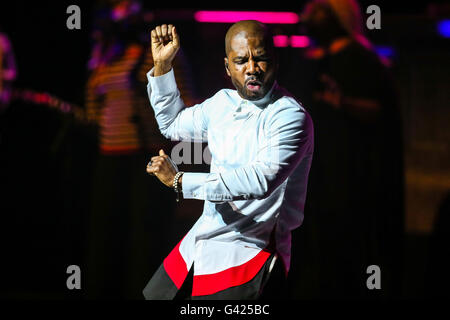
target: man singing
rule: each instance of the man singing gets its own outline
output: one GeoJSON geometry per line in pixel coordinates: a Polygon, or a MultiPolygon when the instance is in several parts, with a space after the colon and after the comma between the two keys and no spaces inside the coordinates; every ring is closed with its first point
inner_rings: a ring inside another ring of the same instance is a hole
{"type": "MultiPolygon", "coordinates": [[[[162,149],[159,155],[152,157],[147,169],[148,173],[154,175],[163,183],[187,199],[204,200],[204,209],[200,218],[167,257],[142,292],[146,299],[172,299],[192,281],[192,286],[187,288],[191,299],[253,299],[264,298],[263,289],[268,289],[274,280],[274,270],[280,270],[285,283],[290,264],[291,242],[291,231],[301,225],[307,188],[307,181],[313,153],[313,124],[309,115],[302,106],[276,83],[277,64],[271,35],[262,23],[255,21],[240,21],[229,28],[225,38],[225,68],[236,90],[223,89],[202,103],[187,108],[180,97],[171,65],[181,44],[175,27],[169,24],[158,26],[150,32],[154,67],[148,74],[148,93],[160,130],[164,136],[173,140],[207,142],[212,156],[210,173],[179,172],[162,149]]],[[[271,294],[281,296],[286,290],[271,294]]]]}

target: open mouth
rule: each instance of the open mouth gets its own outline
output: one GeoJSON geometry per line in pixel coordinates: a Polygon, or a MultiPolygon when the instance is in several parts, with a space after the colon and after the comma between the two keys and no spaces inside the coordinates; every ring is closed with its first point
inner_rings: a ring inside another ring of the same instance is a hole
{"type": "Polygon", "coordinates": [[[261,89],[262,85],[262,83],[260,81],[256,80],[249,80],[246,82],[246,86],[248,90],[253,91],[259,91],[261,89]]]}

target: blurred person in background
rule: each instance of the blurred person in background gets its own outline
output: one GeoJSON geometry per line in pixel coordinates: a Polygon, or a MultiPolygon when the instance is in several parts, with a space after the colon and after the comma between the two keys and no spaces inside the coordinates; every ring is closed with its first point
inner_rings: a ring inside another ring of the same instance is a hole
{"type": "MultiPolygon", "coordinates": [[[[151,50],[147,49],[149,39],[142,34],[149,28],[143,23],[141,3],[137,1],[108,1],[104,7],[97,11],[91,55],[88,65],[90,73],[86,88],[86,104],[88,116],[98,127],[98,157],[93,179],[92,200],[87,245],[86,275],[87,281],[86,289],[88,298],[141,298],[142,283],[146,274],[158,265],[160,259],[168,250],[160,240],[170,233],[170,224],[174,214],[175,195],[173,191],[160,188],[157,179],[148,179],[144,169],[150,155],[162,148],[170,150],[171,144],[160,133],[146,96],[146,73],[153,65],[151,50]],[[163,210],[158,203],[165,203],[163,210]]],[[[190,103],[192,96],[186,80],[187,71],[181,62],[176,67],[177,76],[181,79],[183,96],[190,103]]]]}
{"type": "Polygon", "coordinates": [[[306,51],[297,74],[301,74],[303,80],[296,81],[297,88],[291,89],[307,106],[315,124],[315,153],[310,177],[309,194],[305,210],[310,213],[304,221],[302,248],[311,256],[300,262],[305,273],[299,272],[300,286],[310,291],[302,295],[332,298],[391,297],[399,294],[401,278],[403,226],[403,167],[400,111],[396,100],[396,94],[390,74],[374,50],[373,46],[364,34],[364,24],[358,3],[353,0],[315,0],[307,3],[303,15],[303,20],[308,35],[315,44],[306,51]],[[378,265],[381,270],[381,290],[367,290],[366,281],[369,276],[366,272],[369,265],[378,265]]]}
{"type": "Polygon", "coordinates": [[[7,108],[11,99],[12,85],[17,76],[17,71],[13,49],[10,41],[8,37],[0,28],[0,114],[7,108]]]}

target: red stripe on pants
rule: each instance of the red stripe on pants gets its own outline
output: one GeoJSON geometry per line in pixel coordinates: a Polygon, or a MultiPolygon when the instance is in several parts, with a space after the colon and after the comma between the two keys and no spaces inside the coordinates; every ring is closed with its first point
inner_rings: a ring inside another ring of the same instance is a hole
{"type": "Polygon", "coordinates": [[[192,296],[210,295],[234,286],[238,286],[247,282],[253,279],[270,256],[270,252],[262,250],[253,258],[247,262],[241,265],[233,267],[217,273],[194,276],[193,283],[193,289],[192,296]]]}
{"type": "Polygon", "coordinates": [[[177,288],[180,289],[188,273],[187,265],[182,256],[179,250],[180,245],[183,240],[181,240],[165,259],[163,263],[164,268],[171,279],[174,283],[177,288]]]}

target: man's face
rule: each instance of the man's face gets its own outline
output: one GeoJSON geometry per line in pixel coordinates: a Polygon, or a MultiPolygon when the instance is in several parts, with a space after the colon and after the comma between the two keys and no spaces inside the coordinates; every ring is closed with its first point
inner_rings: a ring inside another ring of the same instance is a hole
{"type": "Polygon", "coordinates": [[[241,31],[232,37],[228,54],[225,60],[225,64],[227,73],[231,78],[233,84],[242,98],[249,100],[257,100],[263,98],[271,88],[275,79],[275,69],[273,52],[268,52],[265,44],[263,35],[254,34],[250,34],[245,31],[241,31]]]}

